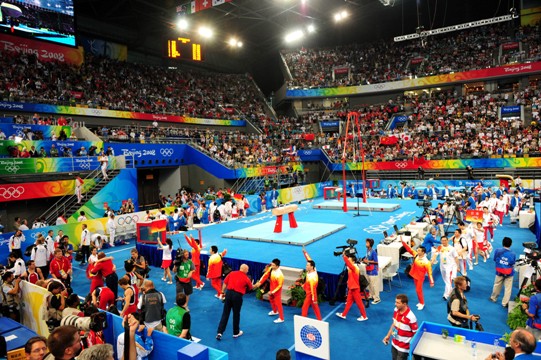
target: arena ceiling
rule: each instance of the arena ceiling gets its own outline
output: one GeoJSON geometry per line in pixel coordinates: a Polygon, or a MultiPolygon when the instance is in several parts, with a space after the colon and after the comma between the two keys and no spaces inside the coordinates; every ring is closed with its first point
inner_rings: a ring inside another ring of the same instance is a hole
{"type": "MultiPolygon", "coordinates": [[[[207,67],[224,65],[231,58],[246,71],[252,71],[270,58],[277,58],[278,51],[290,47],[312,47],[372,41],[379,39],[390,39],[394,36],[413,33],[420,23],[426,30],[508,14],[510,7],[515,6],[513,0],[321,0],[235,0],[188,16],[192,23],[207,24],[215,28],[215,35],[212,42],[203,42],[208,53],[219,54],[208,57],[207,67]],[[317,31],[300,42],[288,45],[284,43],[284,36],[289,30],[314,24],[317,31]],[[225,44],[232,34],[242,40],[245,47],[233,51],[225,44]],[[346,21],[337,24],[333,19],[334,11],[346,9],[350,15],[346,21]],[[390,1],[394,6],[384,6],[382,2],[390,1]]],[[[176,7],[190,0],[75,0],[75,9],[77,16],[77,27],[81,33],[126,44],[129,49],[160,56],[165,56],[167,39],[183,35],[175,27],[177,18],[176,7]]]]}

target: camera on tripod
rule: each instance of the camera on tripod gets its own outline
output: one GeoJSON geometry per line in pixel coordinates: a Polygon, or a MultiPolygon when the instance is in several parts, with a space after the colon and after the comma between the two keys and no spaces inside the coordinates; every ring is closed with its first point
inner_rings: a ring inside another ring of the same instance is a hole
{"type": "Polygon", "coordinates": [[[537,248],[537,244],[534,242],[525,242],[523,243],[525,258],[518,260],[515,265],[518,266],[526,265],[530,265],[535,268],[539,268],[538,262],[541,258],[541,249],[537,248]]]}
{"type": "Polygon", "coordinates": [[[422,207],[426,209],[430,208],[432,205],[432,204],[431,200],[420,200],[416,202],[416,204],[418,207],[422,207]]]}
{"type": "Polygon", "coordinates": [[[341,246],[337,246],[336,249],[341,249],[341,251],[335,251],[333,252],[334,256],[340,256],[344,254],[348,257],[355,258],[357,253],[355,246],[358,242],[357,240],[349,239],[345,242],[349,245],[341,246]]]}

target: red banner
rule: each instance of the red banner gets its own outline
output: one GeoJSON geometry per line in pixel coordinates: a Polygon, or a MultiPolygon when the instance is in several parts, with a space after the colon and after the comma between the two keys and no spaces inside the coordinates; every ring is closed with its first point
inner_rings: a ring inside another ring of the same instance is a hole
{"type": "Polygon", "coordinates": [[[76,99],[81,99],[83,96],[83,92],[79,91],[71,91],[71,95],[76,99]]]}
{"type": "Polygon", "coordinates": [[[84,57],[82,48],[74,48],[47,43],[18,37],[4,34],[0,34],[0,52],[7,52],[21,54],[33,54],[42,62],[60,62],[79,66],[83,63],[84,57]]]}
{"type": "Polygon", "coordinates": [[[395,145],[398,141],[397,137],[395,136],[383,136],[382,138],[381,136],[380,143],[382,145],[395,145]]]}
{"type": "Polygon", "coordinates": [[[349,72],[349,68],[347,67],[343,67],[345,68],[336,68],[334,69],[334,73],[338,75],[341,74],[347,74],[349,72]]]}
{"type": "Polygon", "coordinates": [[[479,210],[467,210],[466,213],[466,221],[471,222],[482,222],[483,220],[483,211],[479,210]]]}
{"type": "Polygon", "coordinates": [[[502,44],[502,49],[505,50],[511,50],[519,48],[519,43],[517,42],[508,42],[510,43],[506,43],[502,44]]]}
{"type": "Polygon", "coordinates": [[[410,63],[411,65],[415,65],[423,62],[424,60],[425,59],[421,57],[419,58],[415,58],[411,59],[410,63]]]}
{"type": "Polygon", "coordinates": [[[75,180],[63,180],[65,181],[42,182],[11,184],[6,184],[0,185],[0,202],[6,202],[24,200],[62,196],[69,194],[74,194],[75,188],[75,180]]]}

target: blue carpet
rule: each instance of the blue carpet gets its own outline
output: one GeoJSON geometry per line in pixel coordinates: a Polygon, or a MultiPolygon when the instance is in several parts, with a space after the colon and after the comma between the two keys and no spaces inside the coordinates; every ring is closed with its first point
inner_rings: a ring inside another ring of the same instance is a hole
{"type": "MultiPolygon", "coordinates": [[[[267,315],[270,310],[269,302],[256,300],[253,294],[245,295],[240,326],[246,335],[233,340],[230,322],[221,342],[215,340],[216,330],[222,310],[222,304],[214,296],[214,291],[208,282],[202,291],[197,291],[191,296],[189,304],[192,315],[192,334],[202,339],[203,344],[228,352],[231,359],[274,359],[276,350],[283,348],[293,348],[294,342],[292,315],[300,314],[300,308],[284,307],[286,321],[281,324],[273,324],[274,318],[267,315]]],[[[368,216],[354,217],[355,212],[346,213],[335,210],[313,210],[311,202],[301,204],[296,214],[297,222],[346,224],[346,228],[305,247],[316,262],[319,271],[337,274],[342,270],[344,265],[341,258],[332,256],[337,246],[346,245],[346,240],[350,238],[359,240],[358,251],[364,255],[364,239],[371,236],[378,243],[382,238],[383,229],[391,232],[394,223],[401,227],[423,212],[413,201],[392,199],[392,203],[399,203],[401,208],[393,212],[373,212],[368,216]]],[[[406,293],[412,305],[417,303],[413,282],[402,274],[402,289],[393,285],[392,292],[381,292],[382,302],[367,309],[368,321],[360,323],[354,320],[359,316],[358,309],[354,306],[346,321],[337,317],[333,313],[343,310],[343,302],[331,307],[328,302],[320,304],[322,315],[330,323],[331,359],[389,359],[391,350],[381,342],[391,323],[395,294],[406,293]]],[[[223,234],[275,220],[273,216],[268,212],[246,218],[203,228],[203,243],[206,250],[212,245],[228,249],[227,257],[266,263],[276,257],[281,259],[283,265],[293,267],[304,268],[305,260],[299,247],[285,244],[245,241],[223,238],[223,234]]],[[[494,264],[491,257],[486,263],[481,263],[467,274],[472,280],[472,290],[467,294],[471,311],[479,314],[486,331],[503,334],[509,330],[505,323],[507,310],[498,303],[492,303],[488,299],[491,292],[494,275],[494,264]]],[[[424,320],[447,324],[446,304],[442,299],[444,285],[438,270],[434,269],[435,286],[431,289],[425,281],[426,308],[422,311],[413,310],[420,322],[424,320]]],[[[527,229],[520,229],[515,225],[509,225],[509,219],[505,217],[504,226],[496,229],[494,247],[500,247],[502,238],[507,235],[513,239],[512,250],[518,254],[523,252],[522,242],[536,240],[534,235],[527,229]]],[[[168,300],[167,308],[171,307],[175,296],[175,285],[167,285],[160,280],[162,270],[154,267],[150,274],[158,289],[164,292],[168,300]]],[[[88,292],[89,284],[80,265],[74,265],[75,273],[74,289],[80,295],[88,292]]],[[[124,260],[128,258],[133,244],[108,250],[114,257],[117,268],[122,269],[124,260]]],[[[513,294],[517,293],[516,279],[513,294]]]]}

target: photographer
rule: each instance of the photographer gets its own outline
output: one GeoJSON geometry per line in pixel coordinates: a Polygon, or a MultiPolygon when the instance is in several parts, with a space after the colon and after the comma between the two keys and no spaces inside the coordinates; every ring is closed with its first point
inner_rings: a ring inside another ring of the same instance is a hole
{"type": "Polygon", "coordinates": [[[175,261],[173,269],[173,273],[175,273],[176,285],[176,293],[184,293],[186,296],[186,302],[185,307],[188,308],[189,297],[193,292],[193,287],[191,279],[192,275],[195,270],[195,267],[193,263],[189,258],[189,250],[182,250],[178,252],[182,254],[175,261]]]}
{"type": "Polygon", "coordinates": [[[529,306],[528,303],[523,303],[522,306],[523,309],[529,318],[527,322],[526,328],[531,331],[537,340],[541,339],[541,279],[537,279],[534,284],[535,289],[536,293],[530,297],[529,306]]]}
{"type": "Polygon", "coordinates": [[[470,315],[468,307],[468,303],[464,292],[467,288],[467,283],[466,278],[462,276],[457,276],[454,280],[455,287],[451,293],[447,306],[448,316],[447,318],[452,326],[457,327],[470,329],[472,328],[470,321],[476,322],[480,319],[479,315],[470,315]]]}
{"type": "Polygon", "coordinates": [[[145,278],[147,278],[150,271],[150,269],[145,259],[142,255],[139,255],[137,249],[135,248],[130,249],[131,258],[129,259],[134,266],[135,268],[135,272],[140,275],[143,279],[139,279],[139,281],[138,286],[141,287],[145,278]]]}
{"type": "Polygon", "coordinates": [[[17,278],[10,272],[5,272],[2,277],[3,282],[2,287],[3,296],[4,300],[3,315],[12,319],[18,322],[21,321],[19,308],[20,298],[20,289],[19,285],[21,280],[18,276],[17,278]]]}

